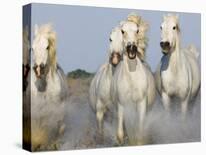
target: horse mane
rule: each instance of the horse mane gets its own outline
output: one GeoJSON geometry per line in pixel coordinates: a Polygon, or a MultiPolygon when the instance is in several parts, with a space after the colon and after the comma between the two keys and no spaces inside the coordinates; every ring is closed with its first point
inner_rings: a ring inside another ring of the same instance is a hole
{"type": "Polygon", "coordinates": [[[57,68],[57,64],[56,51],[56,34],[53,29],[51,24],[44,24],[46,25],[42,25],[40,28],[39,26],[38,33],[46,35],[46,36],[48,39],[49,44],[48,47],[48,59],[49,57],[48,61],[49,65],[49,67],[50,65],[52,76],[57,68]]]}
{"type": "Polygon", "coordinates": [[[145,58],[146,52],[146,48],[148,44],[148,39],[146,35],[146,33],[149,27],[149,24],[145,21],[143,20],[141,16],[134,14],[136,13],[132,13],[128,15],[127,20],[128,21],[133,22],[138,25],[139,31],[137,36],[138,48],[138,52],[141,54],[139,55],[141,60],[144,60],[145,58]]]}

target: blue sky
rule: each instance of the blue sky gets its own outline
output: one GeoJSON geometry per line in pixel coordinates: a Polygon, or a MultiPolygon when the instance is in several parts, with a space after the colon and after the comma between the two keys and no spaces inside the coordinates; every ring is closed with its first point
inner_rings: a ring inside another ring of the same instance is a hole
{"type": "MultiPolygon", "coordinates": [[[[105,62],[109,45],[109,35],[112,29],[119,24],[120,21],[125,19],[129,13],[134,12],[140,15],[149,23],[150,27],[148,34],[149,41],[147,51],[147,61],[150,65],[153,71],[155,70],[158,63],[161,58],[162,54],[159,46],[160,38],[160,27],[162,20],[162,16],[169,12],[154,11],[142,10],[126,9],[106,8],[92,7],[78,6],[60,5],[40,4],[36,4],[32,4],[32,24],[32,34],[35,23],[36,24],[40,25],[48,23],[52,23],[55,30],[57,34],[57,50],[58,62],[66,73],[70,71],[74,70],[78,68],[84,69],[90,72],[94,72],[98,69],[101,64],[105,62]]],[[[180,18],[180,24],[182,40],[182,47],[192,43],[200,50],[201,48],[201,14],[185,13],[178,13],[180,18]]]]}

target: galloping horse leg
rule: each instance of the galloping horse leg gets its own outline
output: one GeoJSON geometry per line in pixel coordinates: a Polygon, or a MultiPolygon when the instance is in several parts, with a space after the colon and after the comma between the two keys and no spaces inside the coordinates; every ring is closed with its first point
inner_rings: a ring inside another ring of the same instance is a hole
{"type": "Polygon", "coordinates": [[[123,121],[123,116],[124,114],[123,107],[119,102],[118,105],[118,125],[117,134],[117,138],[118,142],[120,145],[124,143],[124,136],[123,121]]]}
{"type": "Polygon", "coordinates": [[[168,113],[169,115],[171,111],[170,110],[170,97],[164,92],[162,92],[162,99],[163,105],[165,109],[168,113]]]}
{"type": "Polygon", "coordinates": [[[140,145],[144,144],[144,124],[146,112],[146,108],[147,104],[146,99],[145,97],[140,103],[138,103],[139,118],[139,125],[138,140],[138,144],[140,145]]]}
{"type": "Polygon", "coordinates": [[[181,107],[181,114],[182,120],[185,120],[187,115],[188,107],[189,97],[185,97],[187,98],[183,101],[182,100],[181,107]]]}
{"type": "Polygon", "coordinates": [[[103,103],[99,100],[97,101],[96,110],[96,116],[98,127],[98,131],[101,137],[103,137],[104,133],[103,130],[103,126],[104,112],[104,107],[103,103]]]}

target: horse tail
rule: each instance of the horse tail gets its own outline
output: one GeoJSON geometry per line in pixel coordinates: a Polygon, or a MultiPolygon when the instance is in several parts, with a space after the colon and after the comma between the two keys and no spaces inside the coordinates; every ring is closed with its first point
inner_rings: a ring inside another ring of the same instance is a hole
{"type": "Polygon", "coordinates": [[[194,56],[195,56],[196,59],[198,59],[199,55],[199,53],[196,47],[192,44],[190,45],[189,45],[187,49],[188,49],[188,53],[189,52],[194,56]]]}

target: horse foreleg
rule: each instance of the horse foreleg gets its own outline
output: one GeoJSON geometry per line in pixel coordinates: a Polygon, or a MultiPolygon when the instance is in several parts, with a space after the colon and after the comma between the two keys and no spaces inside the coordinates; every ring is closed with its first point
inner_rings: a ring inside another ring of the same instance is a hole
{"type": "Polygon", "coordinates": [[[117,139],[119,144],[123,144],[124,142],[124,137],[123,122],[123,118],[124,112],[123,114],[124,110],[123,112],[123,107],[119,102],[118,104],[118,124],[117,135],[117,139]]]}
{"type": "Polygon", "coordinates": [[[103,136],[104,132],[103,134],[103,126],[104,112],[104,107],[103,103],[99,100],[97,101],[96,112],[96,116],[98,127],[98,131],[101,136],[103,136]]]}
{"type": "Polygon", "coordinates": [[[139,103],[138,104],[139,119],[139,125],[138,140],[138,144],[143,144],[144,142],[143,143],[144,139],[144,125],[146,113],[146,107],[147,105],[146,98],[144,99],[139,103]]]}
{"type": "Polygon", "coordinates": [[[170,113],[170,97],[164,92],[162,92],[162,100],[164,108],[168,113],[169,115],[170,113]]]}
{"type": "Polygon", "coordinates": [[[182,119],[185,120],[186,118],[187,113],[188,109],[188,103],[189,101],[187,97],[184,101],[182,101],[181,105],[181,109],[182,119]]]}

